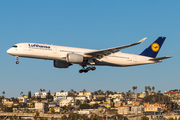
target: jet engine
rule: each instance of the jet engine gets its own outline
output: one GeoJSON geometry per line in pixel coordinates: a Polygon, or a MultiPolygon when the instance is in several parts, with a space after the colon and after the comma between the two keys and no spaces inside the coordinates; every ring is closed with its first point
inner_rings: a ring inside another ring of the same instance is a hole
{"type": "Polygon", "coordinates": [[[82,55],[72,53],[68,53],[67,56],[66,61],[70,63],[77,63],[78,64],[83,62],[84,56],[82,55]]]}
{"type": "Polygon", "coordinates": [[[54,60],[54,67],[59,68],[67,68],[72,65],[72,64],[65,61],[54,60]]]}

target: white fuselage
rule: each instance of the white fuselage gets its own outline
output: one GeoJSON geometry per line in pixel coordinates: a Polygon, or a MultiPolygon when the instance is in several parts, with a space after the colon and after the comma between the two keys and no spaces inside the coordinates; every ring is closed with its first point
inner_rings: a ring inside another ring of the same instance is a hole
{"type": "MultiPolygon", "coordinates": [[[[31,58],[44,59],[51,60],[55,60],[66,61],[66,57],[68,53],[73,53],[82,55],[86,57],[88,56],[83,55],[85,54],[83,53],[96,51],[97,50],[80,48],[70,47],[60,46],[43,44],[31,43],[20,43],[15,45],[18,47],[11,47],[8,51],[7,49],[7,53],[14,56],[31,58]]],[[[128,66],[142,65],[145,64],[155,63],[157,62],[148,60],[153,58],[149,57],[138,55],[124,53],[120,52],[115,52],[117,53],[111,54],[100,59],[94,64],[92,65],[111,66],[121,66],[119,67],[128,66]]],[[[87,65],[89,65],[88,63],[87,65]]]]}

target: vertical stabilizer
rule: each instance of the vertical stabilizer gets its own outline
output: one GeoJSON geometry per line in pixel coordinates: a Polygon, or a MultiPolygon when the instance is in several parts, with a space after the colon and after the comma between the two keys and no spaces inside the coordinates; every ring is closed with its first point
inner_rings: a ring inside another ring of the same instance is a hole
{"type": "Polygon", "coordinates": [[[163,43],[166,38],[167,37],[158,37],[150,46],[143,51],[140,55],[150,57],[156,58],[157,55],[163,43]]]}

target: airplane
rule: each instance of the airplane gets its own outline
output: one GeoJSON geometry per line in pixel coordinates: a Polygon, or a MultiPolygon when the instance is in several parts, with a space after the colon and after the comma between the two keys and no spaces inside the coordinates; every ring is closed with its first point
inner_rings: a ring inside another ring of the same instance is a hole
{"type": "Polygon", "coordinates": [[[83,67],[79,71],[79,73],[86,73],[91,70],[93,71],[96,70],[96,66],[105,66],[122,67],[133,66],[149,64],[155,63],[162,62],[163,59],[171,58],[173,56],[158,57],[157,59],[156,57],[166,37],[159,37],[148,47],[141,53],[139,55],[124,53],[120,52],[120,50],[126,48],[137,45],[143,42],[143,41],[148,38],[146,37],[135,43],[127,45],[112,48],[99,50],[80,48],[61,46],[44,44],[32,43],[20,43],[16,44],[9,49],[7,51],[8,54],[15,56],[16,60],[16,64],[19,64],[19,57],[35,58],[38,59],[53,60],[53,63],[54,67],[59,68],[67,68],[72,65],[74,64],[78,64],[83,67]]]}

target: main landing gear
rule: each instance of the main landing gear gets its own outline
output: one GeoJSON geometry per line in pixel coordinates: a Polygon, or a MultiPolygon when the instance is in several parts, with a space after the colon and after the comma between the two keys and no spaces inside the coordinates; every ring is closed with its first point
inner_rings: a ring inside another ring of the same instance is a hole
{"type": "Polygon", "coordinates": [[[16,64],[19,64],[18,58],[20,57],[16,56],[15,55],[16,60],[16,64]]]}
{"type": "Polygon", "coordinates": [[[80,70],[79,69],[79,73],[84,73],[82,72],[86,73],[91,70],[93,71],[96,70],[96,67],[89,67],[85,68],[85,66],[81,66],[84,68],[80,70]]]}

